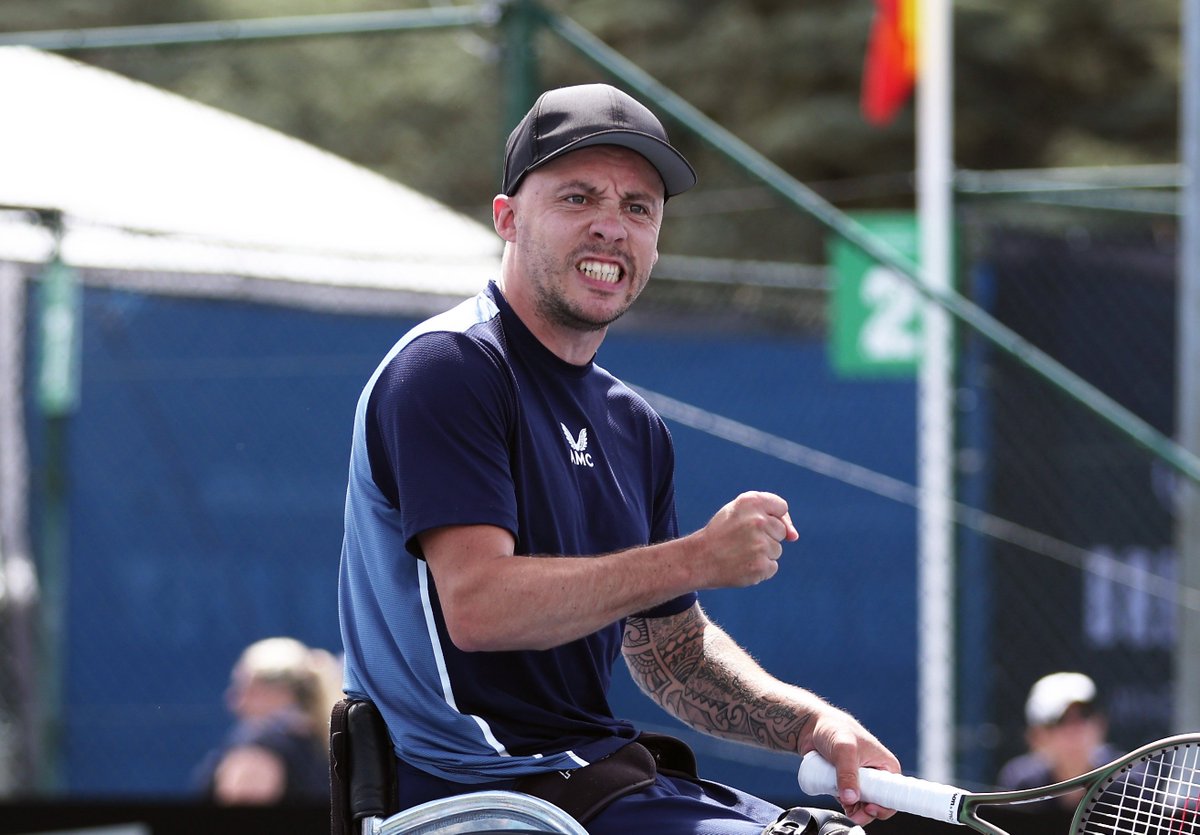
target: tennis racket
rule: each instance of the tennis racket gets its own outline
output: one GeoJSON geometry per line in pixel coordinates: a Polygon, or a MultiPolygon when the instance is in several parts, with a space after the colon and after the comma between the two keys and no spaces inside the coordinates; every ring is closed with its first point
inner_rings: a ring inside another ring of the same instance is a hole
{"type": "MultiPolygon", "coordinates": [[[[944,822],[966,825],[986,835],[1009,835],[1000,828],[978,816],[982,807],[999,807],[1034,802],[1084,788],[1085,793],[1074,814],[1069,835],[1200,835],[1200,733],[1171,737],[1148,744],[1108,764],[1073,779],[1038,788],[998,792],[971,792],[959,788],[865,767],[859,771],[860,794],[863,800],[880,806],[944,822]]],[[[836,795],[836,775],[832,766],[814,751],[805,757],[797,774],[801,790],[810,795],[836,795]]]]}

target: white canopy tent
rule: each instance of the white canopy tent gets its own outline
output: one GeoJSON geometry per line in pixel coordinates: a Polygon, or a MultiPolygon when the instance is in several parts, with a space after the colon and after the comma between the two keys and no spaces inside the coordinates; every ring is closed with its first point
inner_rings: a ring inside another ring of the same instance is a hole
{"type": "MultiPolygon", "coordinates": [[[[412,190],[316,148],[230,114],[69,59],[23,47],[3,47],[0,56],[0,208],[61,211],[65,224],[62,258],[74,266],[134,272],[167,272],[194,275],[190,292],[204,293],[218,275],[338,288],[365,288],[460,296],[473,294],[495,272],[501,242],[489,229],[412,190]]],[[[43,262],[53,246],[45,227],[27,212],[0,213],[0,261],[43,262]]]]}
{"type": "MultiPolygon", "coordinates": [[[[0,567],[22,557],[25,473],[21,405],[27,283],[58,250],[63,261],[78,270],[86,283],[168,294],[277,302],[339,310],[419,312],[445,308],[448,297],[471,296],[497,272],[501,242],[493,231],[423,195],[326,152],[246,120],[104,70],[27,47],[0,47],[0,567]],[[61,218],[60,239],[44,221],[47,212],[61,218]]],[[[0,571],[0,605],[15,592],[13,571],[0,571]]]]}
{"type": "MultiPolygon", "coordinates": [[[[0,47],[0,612],[15,613],[10,623],[26,621],[18,614],[39,597],[27,528],[30,478],[24,419],[27,328],[28,299],[44,265],[57,255],[89,286],[115,287],[146,293],[286,304],[331,311],[421,313],[447,308],[451,300],[472,295],[497,273],[502,243],[492,230],[423,195],[326,152],[224,112],[77,61],[25,47],[0,47]]],[[[0,754],[0,794],[19,783],[13,739],[6,735],[0,754]]],[[[29,645],[6,648],[6,664],[28,656],[29,645]]],[[[0,715],[0,727],[30,718],[0,715]]],[[[7,639],[28,644],[29,634],[7,639]]]]}

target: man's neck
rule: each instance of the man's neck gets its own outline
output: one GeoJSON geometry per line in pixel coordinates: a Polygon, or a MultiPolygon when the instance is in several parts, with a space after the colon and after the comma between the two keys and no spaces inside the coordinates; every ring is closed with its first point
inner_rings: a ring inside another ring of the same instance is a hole
{"type": "Polygon", "coordinates": [[[607,327],[591,331],[584,331],[552,323],[539,313],[533,300],[519,292],[514,292],[512,285],[505,283],[502,276],[497,285],[512,310],[526,327],[544,347],[564,362],[581,366],[591,362],[607,333],[607,327]]]}

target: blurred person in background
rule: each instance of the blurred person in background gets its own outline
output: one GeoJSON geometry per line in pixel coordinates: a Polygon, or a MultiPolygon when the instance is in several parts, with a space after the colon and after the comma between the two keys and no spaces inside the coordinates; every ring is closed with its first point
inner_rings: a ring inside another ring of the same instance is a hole
{"type": "Polygon", "coordinates": [[[207,798],[220,805],[265,805],[322,802],[329,798],[328,757],[328,721],[332,705],[340,696],[341,664],[330,652],[309,647],[294,638],[274,637],[255,642],[244,650],[232,671],[225,701],[237,720],[221,744],[205,758],[198,771],[198,782],[207,798]]]}
{"type": "MultiPolygon", "coordinates": [[[[997,779],[998,787],[1004,790],[1036,788],[1076,777],[1117,758],[1123,753],[1106,742],[1107,721],[1099,703],[1096,685],[1090,677],[1078,672],[1057,672],[1040,678],[1030,690],[1025,707],[1027,752],[1003,764],[997,779]]],[[[1082,798],[1083,789],[1060,797],[1022,807],[1034,811],[1074,810],[1082,798]]]]}

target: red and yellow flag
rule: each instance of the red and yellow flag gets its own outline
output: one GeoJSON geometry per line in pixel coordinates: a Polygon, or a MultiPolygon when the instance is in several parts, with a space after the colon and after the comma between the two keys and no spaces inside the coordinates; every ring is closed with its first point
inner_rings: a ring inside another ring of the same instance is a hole
{"type": "Polygon", "coordinates": [[[876,8],[866,54],[860,105],[864,117],[873,124],[881,126],[890,123],[911,94],[916,78],[916,50],[917,0],[875,0],[876,8]]]}

